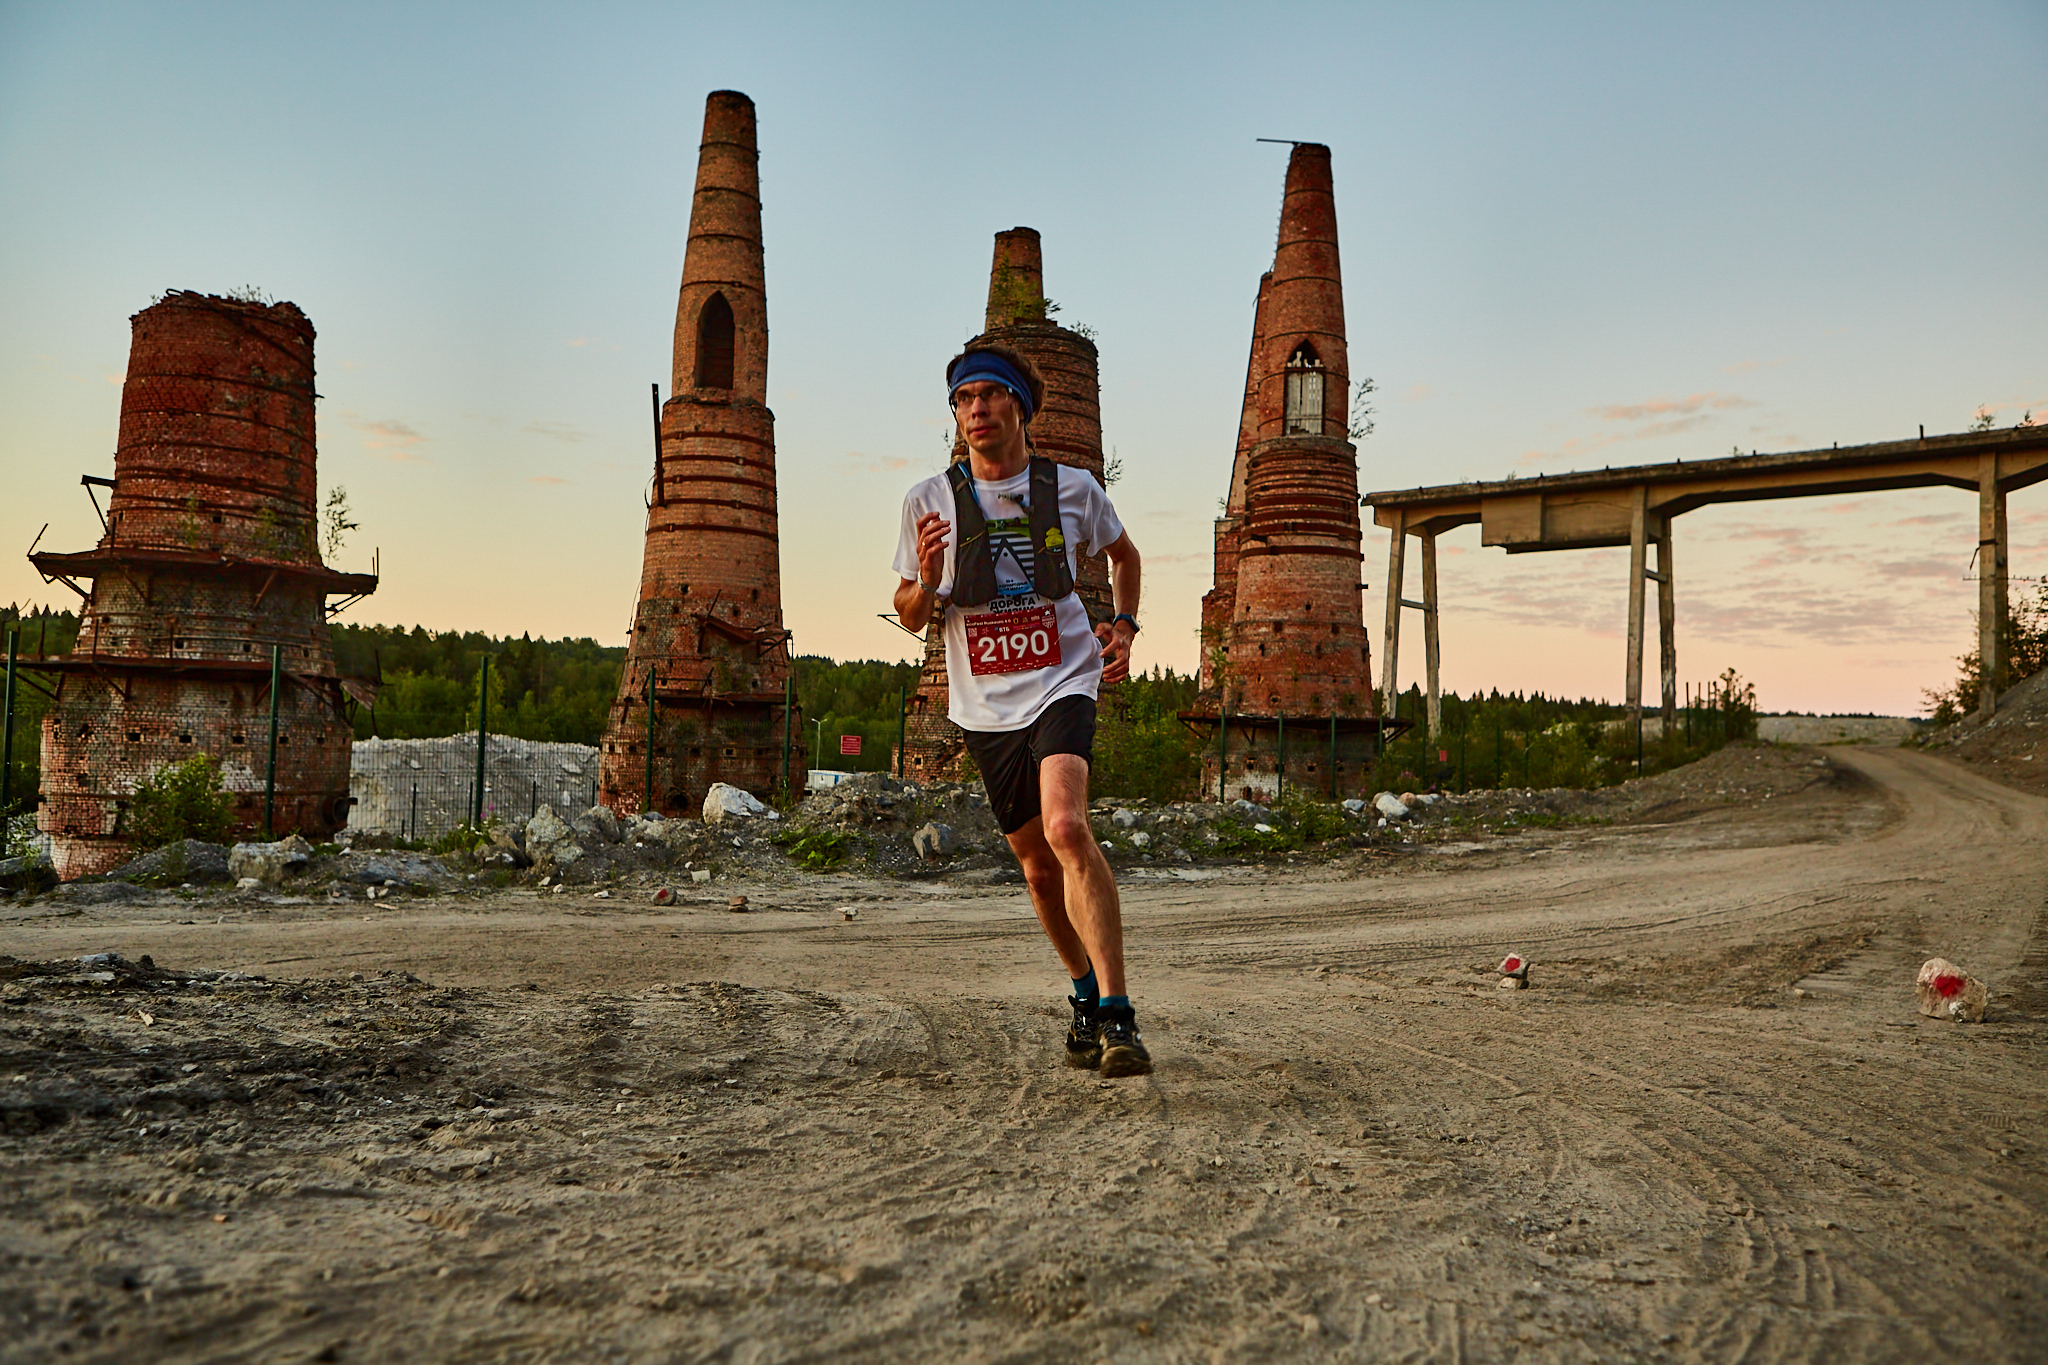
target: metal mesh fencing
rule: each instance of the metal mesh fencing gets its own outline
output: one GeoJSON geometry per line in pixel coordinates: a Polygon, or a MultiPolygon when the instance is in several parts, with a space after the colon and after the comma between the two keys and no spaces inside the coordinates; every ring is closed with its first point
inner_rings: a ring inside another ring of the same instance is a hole
{"type": "MultiPolygon", "coordinates": [[[[354,801],[348,824],[350,831],[432,839],[471,822],[475,811],[478,770],[475,734],[428,739],[358,741],[353,744],[350,789],[354,801]]],[[[524,740],[489,734],[484,755],[483,819],[525,819],[546,803],[565,816],[596,804],[599,750],[595,746],[524,740]]]]}

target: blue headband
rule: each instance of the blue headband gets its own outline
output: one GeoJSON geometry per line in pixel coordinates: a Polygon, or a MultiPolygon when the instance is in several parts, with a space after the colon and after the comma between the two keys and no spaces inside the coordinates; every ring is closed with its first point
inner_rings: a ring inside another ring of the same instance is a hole
{"type": "Polygon", "coordinates": [[[1029,386],[1021,372],[1000,356],[986,350],[967,353],[949,372],[949,395],[963,385],[972,382],[996,382],[1011,392],[1021,407],[1023,419],[1027,422],[1033,417],[1034,409],[1029,386]]]}

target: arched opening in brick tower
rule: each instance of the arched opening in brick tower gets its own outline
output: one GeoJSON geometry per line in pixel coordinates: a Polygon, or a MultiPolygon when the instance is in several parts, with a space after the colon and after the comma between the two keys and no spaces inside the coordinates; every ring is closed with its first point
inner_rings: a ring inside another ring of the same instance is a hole
{"type": "Polygon", "coordinates": [[[1312,344],[1304,341],[1290,356],[1287,364],[1285,394],[1285,435],[1322,435],[1324,426],[1324,374],[1321,362],[1312,344]]]}
{"type": "Polygon", "coordinates": [[[704,304],[698,319],[695,387],[731,389],[734,382],[735,352],[735,326],[732,308],[721,292],[714,292],[704,304]]]}

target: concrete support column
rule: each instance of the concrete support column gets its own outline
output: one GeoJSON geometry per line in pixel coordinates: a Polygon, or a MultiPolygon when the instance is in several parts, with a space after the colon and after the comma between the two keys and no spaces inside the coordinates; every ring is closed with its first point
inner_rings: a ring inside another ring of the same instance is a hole
{"type": "Polygon", "coordinates": [[[1439,679],[1440,661],[1436,537],[1434,530],[1424,530],[1420,535],[1423,589],[1422,606],[1424,621],[1426,677],[1426,714],[1429,737],[1434,741],[1441,731],[1441,712],[1439,679]]]}
{"type": "Polygon", "coordinates": [[[1639,738],[1641,731],[1642,707],[1642,673],[1645,617],[1644,606],[1647,530],[1647,485],[1639,485],[1631,491],[1630,534],[1630,553],[1625,700],[1631,724],[1639,738]]]}
{"type": "Polygon", "coordinates": [[[1383,717],[1390,719],[1396,715],[1398,695],[1398,654],[1402,604],[1406,527],[1406,514],[1404,510],[1396,510],[1390,532],[1390,549],[1384,641],[1382,700],[1383,717]]]}
{"type": "Polygon", "coordinates": [[[1657,553],[1658,615],[1660,635],[1661,713],[1665,734],[1669,734],[1676,717],[1678,681],[1675,637],[1675,581],[1673,567],[1673,529],[1671,516],[1658,518],[1656,539],[1657,553]]]}
{"type": "Polygon", "coordinates": [[[2008,540],[2005,492],[1999,485],[1999,460],[1997,452],[1987,452],[1981,457],[1979,480],[1979,543],[1978,547],[1980,696],[1978,714],[1987,719],[1996,713],[1998,694],[2005,680],[2004,646],[2006,634],[2008,540]]]}

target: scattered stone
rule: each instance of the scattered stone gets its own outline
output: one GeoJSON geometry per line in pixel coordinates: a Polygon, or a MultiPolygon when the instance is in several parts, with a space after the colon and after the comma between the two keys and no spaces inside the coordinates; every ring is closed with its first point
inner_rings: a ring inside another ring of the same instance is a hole
{"type": "Polygon", "coordinates": [[[729,902],[729,911],[736,913],[743,913],[748,909],[749,901],[745,895],[733,896],[729,902]]]}
{"type": "Polygon", "coordinates": [[[1134,846],[1142,848],[1151,844],[1152,836],[1147,832],[1141,830],[1132,832],[1130,839],[1134,846]]]}
{"type": "Polygon", "coordinates": [[[1271,815],[1270,809],[1241,798],[1231,802],[1228,807],[1230,813],[1241,820],[1250,821],[1268,820],[1271,815]]]}
{"type": "Polygon", "coordinates": [[[565,894],[567,889],[566,884],[558,882],[551,887],[551,894],[565,894]]]}
{"type": "Polygon", "coordinates": [[[1526,984],[1530,963],[1526,957],[1518,953],[1510,953],[1499,965],[1496,969],[1504,979],[1516,980],[1526,984]]]}
{"type": "Polygon", "coordinates": [[[779,814],[742,789],[723,782],[712,784],[704,800],[702,813],[704,822],[715,824],[728,821],[760,818],[779,819],[779,814]]]}
{"type": "Polygon", "coordinates": [[[652,899],[654,904],[664,906],[673,904],[675,900],[675,893],[671,888],[663,887],[655,891],[652,899]]]}
{"type": "Polygon", "coordinates": [[[1982,1022],[1988,993],[1982,983],[1948,960],[1937,957],[1928,959],[1919,970],[1916,985],[1920,1014],[1957,1021],[1982,1022]]]}
{"type": "Polygon", "coordinates": [[[952,827],[943,823],[931,822],[920,828],[912,838],[913,847],[920,857],[930,861],[951,856],[960,850],[961,841],[952,827]]]}
{"type": "Polygon", "coordinates": [[[1517,976],[1503,976],[1497,984],[1499,989],[1506,990],[1522,990],[1527,988],[1527,982],[1525,978],[1517,976]]]}
{"type": "Polygon", "coordinates": [[[1140,818],[1139,812],[1130,808],[1117,808],[1112,815],[1112,823],[1118,828],[1127,830],[1134,828],[1138,825],[1140,818]]]}
{"type": "Polygon", "coordinates": [[[570,828],[586,848],[602,844],[617,843],[620,838],[621,829],[618,817],[609,808],[596,804],[569,821],[570,828]]]}
{"type": "Polygon", "coordinates": [[[1392,793],[1383,791],[1375,795],[1372,800],[1372,805],[1385,819],[1393,821],[1405,820],[1410,814],[1410,806],[1392,793]]]}
{"type": "Polygon", "coordinates": [[[286,839],[269,843],[237,843],[229,852],[227,872],[238,880],[253,877],[268,885],[280,885],[288,879],[304,873],[312,864],[313,848],[302,836],[292,835],[286,839]]]}
{"type": "Polygon", "coordinates": [[[707,883],[713,878],[710,869],[696,869],[691,871],[691,878],[694,883],[707,883]]]}
{"type": "Polygon", "coordinates": [[[1355,816],[1362,815],[1368,804],[1361,798],[1348,798],[1342,802],[1342,808],[1348,815],[1355,816]]]}
{"type": "Polygon", "coordinates": [[[609,889],[602,889],[594,893],[594,899],[611,899],[611,893],[609,889]]]}
{"type": "MultiPolygon", "coordinates": [[[[199,883],[220,883],[230,879],[229,867],[230,851],[227,846],[193,839],[187,839],[157,848],[107,873],[108,880],[144,882],[173,881],[199,883]]],[[[5,871],[0,869],[0,883],[5,881],[5,871]]]]}
{"type": "Polygon", "coordinates": [[[849,905],[840,907],[843,920],[850,921],[855,920],[858,916],[858,908],[849,905]]]}
{"type": "Polygon", "coordinates": [[[549,807],[542,807],[527,821],[524,832],[525,850],[536,866],[556,873],[572,865],[584,856],[584,849],[567,823],[549,807]]]}
{"type": "Polygon", "coordinates": [[[19,857],[0,860],[0,887],[20,891],[33,891],[44,890],[56,884],[57,878],[48,851],[38,850],[33,853],[19,857]]]}
{"type": "Polygon", "coordinates": [[[1269,824],[1261,822],[1254,824],[1253,829],[1257,832],[1263,834],[1270,834],[1276,832],[1275,827],[1269,824]]]}
{"type": "Polygon", "coordinates": [[[238,879],[236,883],[236,890],[246,892],[259,889],[263,884],[260,878],[253,876],[245,876],[238,879]]]}
{"type": "Polygon", "coordinates": [[[504,821],[492,821],[489,826],[490,842],[500,850],[511,855],[516,865],[528,866],[532,862],[525,852],[525,835],[526,819],[516,818],[504,821]]]}

